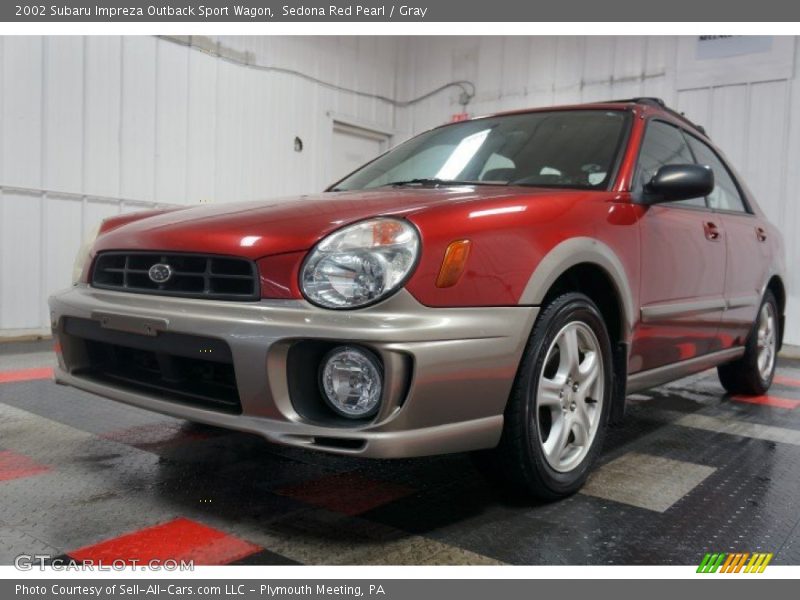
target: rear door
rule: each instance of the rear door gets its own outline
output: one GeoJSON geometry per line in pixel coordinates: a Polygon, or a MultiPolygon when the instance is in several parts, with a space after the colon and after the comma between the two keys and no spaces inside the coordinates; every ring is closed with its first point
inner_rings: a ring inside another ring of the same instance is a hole
{"type": "MultiPolygon", "coordinates": [[[[704,197],[689,200],[652,205],[647,208],[640,221],[641,241],[641,319],[633,338],[630,367],[631,372],[642,371],[690,359],[719,349],[718,332],[724,309],[724,282],[726,266],[726,233],[721,219],[709,209],[704,197]]],[[[645,184],[652,178],[660,167],[669,164],[693,164],[695,160],[682,131],[669,123],[653,120],[648,123],[641,149],[633,189],[634,193],[641,193],[645,184]]]]}
{"type": "Polygon", "coordinates": [[[751,212],[732,171],[712,148],[698,138],[688,135],[688,141],[698,164],[709,166],[715,174],[715,187],[708,199],[709,206],[724,226],[726,233],[726,247],[728,256],[725,277],[724,295],[727,307],[722,320],[720,338],[724,347],[743,344],[756,317],[760,302],[760,288],[766,280],[769,261],[769,245],[767,241],[767,225],[751,212]]]}

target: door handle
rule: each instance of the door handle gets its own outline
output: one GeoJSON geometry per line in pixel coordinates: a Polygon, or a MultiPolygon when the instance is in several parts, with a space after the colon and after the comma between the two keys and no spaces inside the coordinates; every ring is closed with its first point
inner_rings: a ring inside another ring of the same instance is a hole
{"type": "Polygon", "coordinates": [[[757,239],[761,242],[765,242],[767,239],[767,235],[766,230],[762,227],[758,226],[760,227],[756,227],[756,235],[757,239]]]}
{"type": "Polygon", "coordinates": [[[706,238],[711,241],[719,241],[721,237],[721,233],[719,229],[715,223],[709,221],[704,223],[704,229],[706,238]]]}

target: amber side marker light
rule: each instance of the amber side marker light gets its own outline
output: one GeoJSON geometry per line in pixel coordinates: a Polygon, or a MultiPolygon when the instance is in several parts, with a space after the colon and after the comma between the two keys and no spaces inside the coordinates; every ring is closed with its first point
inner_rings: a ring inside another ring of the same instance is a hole
{"type": "Polygon", "coordinates": [[[444,258],[436,282],[436,287],[441,288],[452,287],[459,281],[465,270],[468,257],[470,252],[471,244],[470,240],[459,240],[450,243],[445,252],[444,258]]]}

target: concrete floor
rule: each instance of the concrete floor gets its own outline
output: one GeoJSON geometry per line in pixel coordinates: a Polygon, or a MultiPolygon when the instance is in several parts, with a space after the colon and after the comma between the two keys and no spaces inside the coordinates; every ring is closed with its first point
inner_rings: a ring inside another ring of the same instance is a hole
{"type": "Polygon", "coordinates": [[[200,426],[129,407],[52,383],[49,378],[54,358],[46,342],[0,344],[0,564],[10,564],[18,554],[43,554],[80,559],[190,557],[198,564],[698,564],[706,552],[774,552],[773,564],[800,564],[800,362],[783,359],[771,395],[749,400],[726,397],[713,371],[632,397],[626,422],[610,431],[601,462],[583,492],[554,504],[534,504],[507,495],[481,477],[466,454],[391,462],[338,457],[271,445],[254,436],[200,426]]]}

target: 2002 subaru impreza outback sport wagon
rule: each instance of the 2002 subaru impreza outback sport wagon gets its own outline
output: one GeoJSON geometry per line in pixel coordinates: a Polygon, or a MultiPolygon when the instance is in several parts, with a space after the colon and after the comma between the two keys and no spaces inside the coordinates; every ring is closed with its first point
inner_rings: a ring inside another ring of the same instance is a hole
{"type": "Polygon", "coordinates": [[[743,183],[701,129],[653,98],[514,112],[447,125],[425,132],[358,169],[319,196],[146,212],[107,218],[77,259],[74,286],[51,297],[52,327],[59,343],[57,381],[125,403],[200,422],[257,433],[274,442],[343,454],[386,458],[481,450],[511,482],[540,497],[554,499],[577,491],[598,455],[607,425],[622,418],[626,394],[716,366],[723,386],[733,394],[763,394],[771,384],[781,340],[785,299],[782,240],[743,183]]]}

